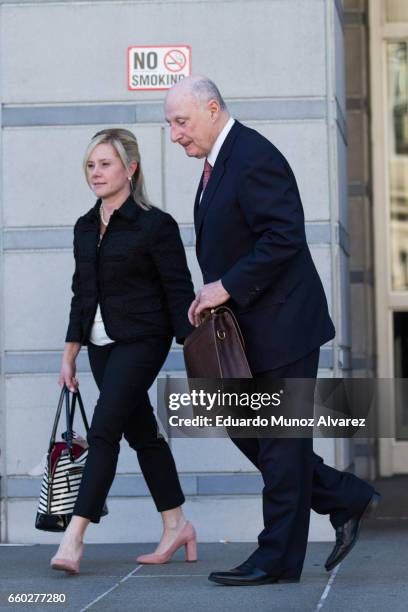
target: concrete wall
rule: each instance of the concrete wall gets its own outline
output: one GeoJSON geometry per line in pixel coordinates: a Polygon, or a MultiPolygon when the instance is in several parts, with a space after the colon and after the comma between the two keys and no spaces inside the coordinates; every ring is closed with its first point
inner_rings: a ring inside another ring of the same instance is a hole
{"type": "MultiPolygon", "coordinates": [[[[351,326],[352,340],[352,359],[353,377],[371,377],[376,375],[375,350],[374,289],[372,184],[370,150],[370,110],[369,89],[368,16],[369,4],[367,0],[345,0],[345,47],[346,71],[348,161],[348,194],[350,249],[351,326]]],[[[376,450],[374,441],[357,440],[353,450],[355,470],[360,476],[375,477],[376,450]]]]}
{"type": "MultiPolygon", "coordinates": [[[[2,539],[14,542],[56,541],[55,536],[34,531],[33,524],[39,478],[32,475],[46,447],[58,392],[56,383],[67,320],[72,268],[72,226],[76,218],[93,204],[94,198],[84,183],[81,167],[82,153],[91,136],[100,128],[119,124],[134,130],[139,140],[149,193],[156,204],[171,212],[180,224],[195,284],[199,288],[201,279],[194,253],[192,203],[202,164],[171,145],[162,114],[163,92],[129,92],[126,83],[126,50],[129,45],[181,43],[192,45],[193,73],[206,73],[219,84],[234,117],[258,129],[275,143],[287,157],[297,176],[307,218],[307,233],[314,260],[321,274],[337,331],[336,340],[321,350],[321,376],[337,375],[350,368],[350,346],[348,262],[349,258],[347,213],[343,15],[341,2],[333,0],[196,0],[127,1],[0,2],[1,108],[1,145],[3,162],[1,175],[2,249],[1,253],[2,381],[1,429],[2,539]]],[[[254,540],[261,524],[260,476],[228,440],[174,440],[172,445],[187,497],[187,512],[197,524],[201,540],[254,540]]],[[[134,455],[123,447],[104,529],[92,529],[93,541],[156,540],[159,532],[159,519],[148,496],[134,455]]],[[[350,461],[349,447],[326,439],[317,445],[329,462],[345,467],[350,461]]],[[[79,361],[81,385],[89,412],[95,403],[96,392],[84,351],[79,361]]],[[[333,536],[327,518],[313,516],[310,538],[327,540],[333,536]]],[[[163,374],[183,375],[182,357],[178,348],[172,348],[163,374]]]]}

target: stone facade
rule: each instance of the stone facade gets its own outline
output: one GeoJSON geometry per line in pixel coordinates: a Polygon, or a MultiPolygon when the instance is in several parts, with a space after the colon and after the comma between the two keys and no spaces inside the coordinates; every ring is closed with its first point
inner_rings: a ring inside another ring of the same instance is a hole
{"type": "MultiPolygon", "coordinates": [[[[194,252],[192,202],[202,165],[170,143],[162,112],[163,92],[130,92],[126,82],[126,52],[128,45],[184,43],[192,46],[193,73],[206,73],[220,86],[233,116],[258,129],[280,147],[295,171],[305,209],[309,244],[326,291],[337,332],[336,339],[321,350],[320,375],[340,376],[359,363],[358,371],[371,372],[373,350],[359,324],[357,309],[371,309],[370,251],[362,245],[358,231],[370,234],[370,216],[365,56],[364,6],[349,1],[345,14],[339,0],[207,0],[93,1],[0,2],[2,77],[0,89],[2,169],[1,174],[1,324],[0,350],[2,359],[0,428],[1,468],[1,540],[13,542],[56,542],[55,536],[34,531],[33,522],[40,478],[32,473],[46,447],[58,393],[57,379],[67,319],[72,269],[72,224],[95,201],[83,181],[81,166],[82,153],[91,136],[102,127],[120,125],[133,129],[139,138],[148,190],[153,201],[174,215],[179,221],[196,288],[202,283],[194,252]],[[360,77],[349,70],[355,60],[347,55],[347,110],[344,63],[344,37],[359,59],[360,77]],[[351,153],[347,170],[346,115],[351,153]],[[350,303],[356,306],[350,326],[350,303]],[[350,186],[347,200],[347,172],[350,186]]],[[[260,478],[249,463],[228,440],[211,440],[173,440],[172,446],[187,496],[187,512],[198,527],[201,540],[254,540],[261,524],[260,478]]],[[[101,529],[91,527],[91,541],[156,540],[159,532],[159,518],[145,489],[135,457],[124,444],[110,501],[112,511],[101,529]]],[[[315,445],[329,463],[345,469],[353,460],[350,443],[322,439],[315,445]]],[[[79,360],[79,376],[88,411],[92,410],[97,395],[84,351],[79,360]]],[[[310,539],[330,539],[333,534],[326,517],[312,516],[310,539]]],[[[183,375],[182,354],[173,346],[162,375],[183,375]]],[[[364,314],[364,325],[372,325],[364,314]]]]}

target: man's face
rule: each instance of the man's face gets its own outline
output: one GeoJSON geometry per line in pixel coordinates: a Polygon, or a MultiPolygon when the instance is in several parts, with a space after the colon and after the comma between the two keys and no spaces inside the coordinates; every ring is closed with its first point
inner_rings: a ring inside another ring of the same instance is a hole
{"type": "Polygon", "coordinates": [[[211,103],[202,103],[197,99],[188,93],[178,92],[170,92],[167,97],[165,104],[165,112],[166,120],[170,127],[170,137],[173,142],[181,145],[189,157],[203,158],[207,156],[211,150],[216,138],[214,131],[214,122],[212,118],[214,113],[211,107],[211,103]]]}

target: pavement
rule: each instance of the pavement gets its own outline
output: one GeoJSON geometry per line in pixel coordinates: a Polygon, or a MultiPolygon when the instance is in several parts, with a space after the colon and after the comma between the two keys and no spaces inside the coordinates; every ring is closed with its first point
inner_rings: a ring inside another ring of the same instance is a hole
{"type": "MultiPolygon", "coordinates": [[[[321,612],[408,612],[408,519],[407,478],[397,483],[388,493],[393,502],[380,505],[376,517],[365,521],[358,543],[345,560],[329,575],[324,569],[324,562],[332,547],[333,543],[309,543],[302,579],[299,584],[275,584],[256,587],[225,587],[211,583],[206,579],[210,571],[230,568],[245,560],[255,547],[250,543],[202,543],[198,549],[199,561],[185,564],[181,549],[170,563],[160,566],[140,566],[134,560],[140,553],[153,550],[152,544],[91,544],[85,547],[80,576],[71,576],[49,569],[49,560],[57,547],[48,545],[18,546],[0,545],[0,610],[47,610],[80,611],[185,612],[190,609],[196,612],[240,611],[321,612]],[[65,603],[8,603],[9,596],[16,593],[65,594],[65,603]]],[[[388,485],[386,480],[385,485],[376,487],[384,494],[388,485]]]]}

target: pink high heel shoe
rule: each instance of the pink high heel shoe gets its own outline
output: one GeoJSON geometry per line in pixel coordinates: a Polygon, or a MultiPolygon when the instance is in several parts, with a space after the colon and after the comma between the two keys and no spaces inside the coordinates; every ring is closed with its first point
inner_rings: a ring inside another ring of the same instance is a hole
{"type": "MultiPolygon", "coordinates": [[[[65,571],[70,574],[79,574],[80,561],[75,561],[68,559],[54,556],[51,560],[50,565],[53,570],[65,571]]],[[[82,543],[81,548],[82,548],[81,555],[82,557],[83,547],[82,543]]]]}
{"type": "Polygon", "coordinates": [[[181,546],[185,545],[185,561],[189,562],[193,562],[197,561],[196,533],[193,525],[188,521],[184,526],[174,542],[164,553],[152,553],[139,556],[136,561],[143,564],[163,564],[168,562],[172,556],[181,546]]]}

